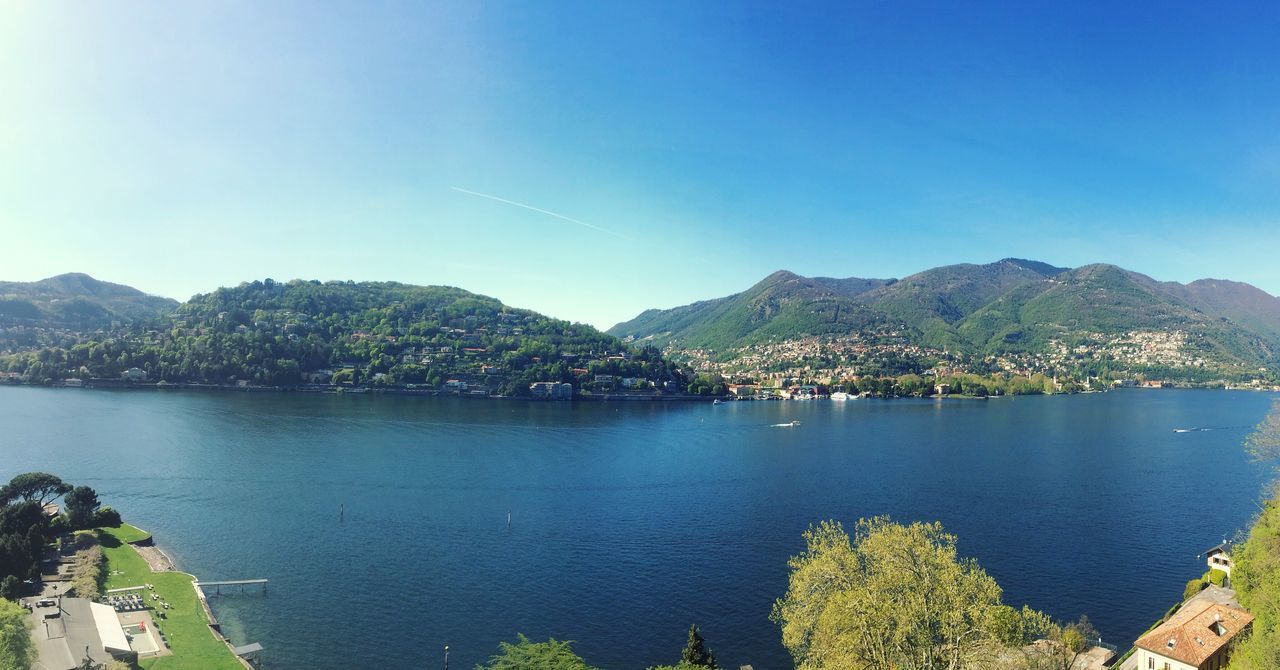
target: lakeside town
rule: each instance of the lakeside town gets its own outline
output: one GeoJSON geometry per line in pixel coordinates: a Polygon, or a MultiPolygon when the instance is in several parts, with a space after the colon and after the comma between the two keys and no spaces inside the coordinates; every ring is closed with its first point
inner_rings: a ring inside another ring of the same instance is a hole
{"type": "MultiPolygon", "coordinates": [[[[1120,386],[1221,388],[1271,391],[1280,389],[1272,370],[1261,366],[1244,379],[1215,376],[1211,362],[1186,331],[1132,331],[1113,336],[1092,332],[1072,346],[1060,340],[1049,341],[1046,353],[1008,352],[997,355],[975,355],[912,344],[901,332],[892,331],[834,336],[812,336],[738,347],[725,351],[668,346],[663,352],[699,372],[736,380],[748,380],[762,389],[787,389],[793,380],[801,379],[832,388],[863,379],[916,375],[936,381],[955,376],[1052,379],[1047,392],[1099,391],[1120,386]]],[[[945,381],[934,385],[940,395],[945,381]]]]}

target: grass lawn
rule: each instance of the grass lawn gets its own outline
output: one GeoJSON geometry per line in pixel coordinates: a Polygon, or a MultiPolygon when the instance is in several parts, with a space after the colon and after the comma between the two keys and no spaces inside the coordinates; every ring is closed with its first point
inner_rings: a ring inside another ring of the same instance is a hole
{"type": "Polygon", "coordinates": [[[140,541],[150,537],[150,533],[127,524],[122,524],[117,528],[107,528],[101,529],[108,531],[122,543],[128,543],[140,541]]]}
{"type": "Polygon", "coordinates": [[[168,638],[173,655],[140,660],[139,666],[148,670],[242,670],[243,667],[223,643],[215,639],[209,630],[204,613],[196,597],[191,576],[180,573],[152,573],[146,561],[124,542],[124,538],[139,539],[146,538],[147,534],[131,526],[123,525],[118,528],[101,528],[97,531],[106,559],[107,589],[153,584],[163,600],[171,604],[171,609],[164,611],[168,619],[159,619],[154,610],[151,614],[168,638]],[[113,571],[119,571],[124,574],[109,574],[113,571]]]}

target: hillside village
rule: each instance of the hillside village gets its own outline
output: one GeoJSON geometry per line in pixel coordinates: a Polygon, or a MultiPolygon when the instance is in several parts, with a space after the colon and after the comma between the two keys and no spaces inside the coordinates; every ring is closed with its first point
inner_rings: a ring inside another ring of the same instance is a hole
{"type": "Polygon", "coordinates": [[[1087,333],[1072,345],[1052,339],[1041,352],[1006,352],[995,355],[974,355],[915,344],[899,330],[833,336],[811,336],[737,347],[723,352],[711,349],[667,347],[663,353],[688,365],[697,372],[733,379],[750,379],[764,387],[784,387],[794,379],[832,386],[861,379],[919,375],[940,379],[956,375],[1011,378],[1052,377],[1056,390],[1063,390],[1069,382],[1075,390],[1100,390],[1120,385],[1174,386],[1191,384],[1221,387],[1280,390],[1268,368],[1260,367],[1254,377],[1243,382],[1222,377],[1191,334],[1184,331],[1131,331],[1117,335],[1087,333]]]}

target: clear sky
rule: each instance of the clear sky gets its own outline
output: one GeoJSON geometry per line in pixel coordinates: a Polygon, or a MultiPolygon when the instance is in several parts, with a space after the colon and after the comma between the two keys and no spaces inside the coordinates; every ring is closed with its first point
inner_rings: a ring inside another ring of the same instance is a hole
{"type": "Polygon", "coordinates": [[[451,3],[209,2],[45,2],[0,2],[0,279],[30,280],[74,270],[177,298],[256,278],[369,279],[455,285],[550,314],[607,327],[640,311],[733,293],[781,267],[807,275],[897,277],[937,265],[1021,256],[1066,266],[1108,261],[1164,279],[1231,278],[1280,292],[1280,3],[995,3],[984,10],[974,3],[467,2],[451,3]]]}

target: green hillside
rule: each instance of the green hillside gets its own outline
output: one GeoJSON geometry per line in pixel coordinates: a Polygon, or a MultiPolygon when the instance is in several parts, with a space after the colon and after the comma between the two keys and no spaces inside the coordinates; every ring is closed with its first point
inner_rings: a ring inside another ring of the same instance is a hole
{"type": "Polygon", "coordinates": [[[907,324],[917,331],[919,343],[936,348],[964,348],[970,344],[956,332],[955,325],[999,297],[1019,288],[1031,286],[1042,291],[1049,283],[1048,276],[1062,270],[1045,264],[1008,259],[985,265],[962,264],[930,269],[866,294],[862,299],[890,318],[907,324]]]}
{"type": "Polygon", "coordinates": [[[667,310],[648,310],[632,320],[613,327],[608,332],[661,346],[672,344],[685,348],[723,349],[740,344],[790,338],[798,334],[819,334],[871,328],[885,322],[885,318],[855,298],[886,284],[887,280],[857,279],[806,278],[787,271],[777,271],[742,293],[667,310]]]}
{"type": "MultiPolygon", "coordinates": [[[[1047,352],[1055,340],[1062,345],[1104,347],[1137,333],[1156,332],[1175,338],[1189,365],[1240,372],[1276,366],[1280,358],[1280,300],[1248,284],[1206,279],[1188,284],[1164,282],[1111,265],[1098,264],[1069,269],[1021,259],[1005,259],[994,263],[953,265],[927,270],[900,280],[843,280],[809,279],[789,273],[775,273],[742,294],[668,310],[650,310],[608,332],[686,350],[709,348],[724,350],[768,340],[796,339],[814,335],[864,335],[898,327],[911,344],[973,356],[1047,352]],[[832,287],[845,285],[858,287],[844,292],[832,287]]],[[[1131,354],[1140,359],[1143,347],[1159,347],[1133,343],[1131,354]]]]}
{"type": "Polygon", "coordinates": [[[0,282],[0,324],[21,325],[52,325],[69,328],[82,329],[110,327],[113,322],[128,322],[152,319],[170,312],[178,306],[178,301],[149,295],[130,287],[97,280],[85,274],[69,273],[34,282],[0,282]]]}
{"type": "Polygon", "coordinates": [[[451,287],[372,282],[274,281],[267,279],[195,296],[168,315],[159,327],[139,328],[63,348],[49,348],[12,355],[0,365],[37,381],[75,377],[117,379],[129,368],[139,368],[149,381],[286,386],[334,381],[363,386],[412,385],[436,389],[452,378],[492,392],[522,394],[533,381],[560,381],[581,384],[599,373],[644,379],[657,386],[671,380],[683,384],[683,377],[653,349],[634,349],[588,325],[570,323],[508,306],[495,299],[451,287]]]}

